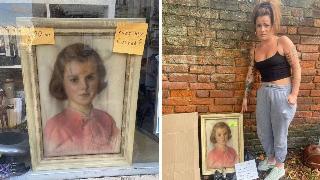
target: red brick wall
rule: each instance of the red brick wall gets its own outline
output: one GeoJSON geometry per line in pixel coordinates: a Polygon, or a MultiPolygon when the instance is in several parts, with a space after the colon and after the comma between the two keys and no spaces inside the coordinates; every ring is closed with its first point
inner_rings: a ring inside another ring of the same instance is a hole
{"type": "MultiPolygon", "coordinates": [[[[249,49],[255,40],[253,26],[251,22],[251,12],[255,3],[249,0],[240,1],[236,0],[225,1],[215,0],[181,0],[177,1],[163,0],[163,86],[163,114],[190,112],[209,113],[221,113],[240,112],[241,108],[245,78],[247,71],[249,49]]],[[[298,110],[289,131],[289,147],[294,148],[313,142],[317,142],[320,137],[320,64],[319,54],[320,44],[320,3],[316,2],[295,0],[284,0],[282,8],[282,25],[280,35],[286,35],[295,43],[301,59],[302,73],[302,79],[298,102],[298,110]]],[[[244,114],[245,146],[249,149],[262,149],[256,136],[255,115],[256,90],[258,83],[256,83],[249,99],[249,112],[244,114]]]]}

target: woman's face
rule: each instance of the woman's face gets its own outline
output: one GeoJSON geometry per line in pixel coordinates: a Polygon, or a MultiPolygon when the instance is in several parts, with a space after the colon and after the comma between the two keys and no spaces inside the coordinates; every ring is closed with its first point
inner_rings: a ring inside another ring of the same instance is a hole
{"type": "Polygon", "coordinates": [[[92,101],[97,93],[98,86],[99,82],[99,78],[97,72],[97,66],[94,60],[90,59],[84,62],[73,61],[66,63],[64,71],[64,79],[63,81],[64,89],[67,95],[70,105],[74,107],[85,107],[91,105],[92,101]]]}
{"type": "Polygon", "coordinates": [[[273,34],[274,36],[274,31],[273,26],[272,26],[270,17],[266,15],[267,16],[261,16],[257,17],[256,22],[256,36],[257,36],[259,40],[267,40],[272,37],[273,34]]]}
{"type": "Polygon", "coordinates": [[[215,137],[218,144],[222,144],[226,145],[226,144],[228,141],[229,135],[228,137],[228,132],[226,128],[217,128],[216,131],[216,135],[215,137]]]}

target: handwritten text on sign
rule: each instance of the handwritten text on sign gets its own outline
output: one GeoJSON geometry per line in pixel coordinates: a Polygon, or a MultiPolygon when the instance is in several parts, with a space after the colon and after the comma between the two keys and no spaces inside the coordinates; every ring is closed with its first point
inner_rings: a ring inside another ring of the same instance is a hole
{"type": "Polygon", "coordinates": [[[259,178],[256,165],[255,160],[249,160],[244,162],[235,164],[235,167],[237,180],[250,180],[259,178]]]}
{"type": "Polygon", "coordinates": [[[143,54],[144,46],[147,33],[148,24],[146,23],[126,23],[122,22],[117,24],[116,32],[114,41],[113,52],[124,53],[132,54],[141,55],[143,54]]]}
{"type": "Polygon", "coordinates": [[[52,28],[23,28],[22,30],[21,28],[22,42],[23,44],[28,45],[32,45],[49,44],[53,44],[55,43],[54,36],[54,29],[52,28]]]}

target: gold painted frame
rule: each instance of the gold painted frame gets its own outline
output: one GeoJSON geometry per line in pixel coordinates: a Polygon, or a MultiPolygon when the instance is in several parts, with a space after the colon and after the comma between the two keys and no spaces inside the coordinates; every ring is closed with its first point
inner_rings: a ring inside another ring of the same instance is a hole
{"type": "MultiPolygon", "coordinates": [[[[116,90],[123,93],[123,98],[117,100],[121,105],[121,115],[117,115],[121,117],[119,125],[121,130],[121,138],[120,153],[110,154],[79,155],[55,157],[45,157],[43,150],[43,138],[44,118],[42,110],[46,107],[44,103],[50,103],[43,100],[46,96],[40,93],[45,91],[40,89],[39,80],[43,75],[39,75],[40,69],[46,69],[44,65],[38,66],[41,60],[38,56],[41,51],[45,54],[52,45],[45,45],[27,46],[20,44],[20,50],[23,75],[23,80],[26,102],[28,128],[32,168],[34,170],[68,169],[73,168],[101,167],[114,166],[130,165],[132,161],[134,134],[140,71],[141,61],[141,56],[124,54],[114,53],[109,49],[105,50],[116,57],[124,59],[124,67],[121,71],[115,73],[123,74],[124,79],[123,89],[116,90]]],[[[117,22],[122,22],[126,21],[133,22],[145,22],[145,19],[81,19],[29,18],[20,18],[16,20],[19,27],[37,27],[54,28],[55,36],[56,40],[75,36],[78,37],[80,42],[90,42],[97,47],[102,48],[106,46],[94,44],[96,39],[107,37],[113,41],[117,22]]],[[[48,72],[53,70],[47,67],[48,72]]]]}
{"type": "Polygon", "coordinates": [[[235,172],[235,169],[230,167],[214,168],[209,168],[207,164],[207,158],[209,151],[215,146],[211,144],[210,138],[211,132],[214,125],[219,122],[225,122],[229,126],[231,130],[232,138],[229,140],[227,145],[235,150],[239,158],[239,162],[244,162],[244,158],[243,123],[243,118],[242,114],[238,113],[232,113],[230,114],[215,114],[201,115],[201,134],[202,162],[202,175],[209,175],[214,174],[216,170],[228,173],[235,172]]]}

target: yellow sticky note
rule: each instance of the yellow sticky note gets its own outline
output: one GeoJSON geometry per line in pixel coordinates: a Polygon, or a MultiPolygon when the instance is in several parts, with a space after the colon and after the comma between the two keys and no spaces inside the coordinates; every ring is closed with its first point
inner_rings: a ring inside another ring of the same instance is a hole
{"type": "Polygon", "coordinates": [[[32,44],[32,45],[47,44],[55,44],[54,33],[54,29],[52,28],[35,28],[34,31],[34,38],[32,44]]]}
{"type": "Polygon", "coordinates": [[[52,28],[21,28],[20,31],[21,35],[22,43],[26,45],[32,45],[49,44],[53,44],[55,43],[54,34],[54,29],[52,28]]]}
{"type": "Polygon", "coordinates": [[[228,127],[237,127],[238,126],[238,122],[236,121],[229,121],[226,123],[230,126],[228,127]]]}
{"type": "Polygon", "coordinates": [[[117,26],[116,31],[113,48],[113,52],[124,53],[140,55],[143,55],[144,46],[147,33],[148,24],[146,23],[127,23],[121,22],[117,24],[117,26]]]}

